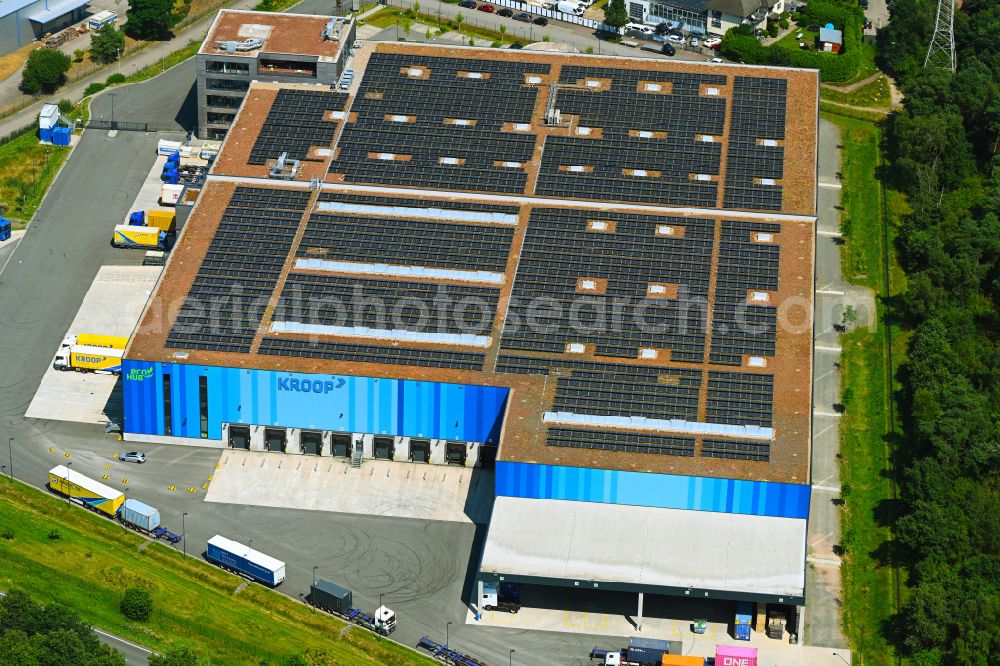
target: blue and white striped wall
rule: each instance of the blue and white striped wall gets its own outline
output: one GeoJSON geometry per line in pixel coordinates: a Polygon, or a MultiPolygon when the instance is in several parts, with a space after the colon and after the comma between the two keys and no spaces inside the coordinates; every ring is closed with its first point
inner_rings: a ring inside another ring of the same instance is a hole
{"type": "Polygon", "coordinates": [[[165,419],[171,418],[171,436],[221,440],[223,423],[231,423],[458,440],[471,442],[498,443],[508,389],[493,387],[340,375],[324,375],[128,360],[123,361],[125,432],[129,434],[166,435],[165,419]],[[200,421],[199,377],[207,378],[208,429],[203,435],[200,421]],[[164,413],[163,376],[170,375],[170,415],[164,413]]]}

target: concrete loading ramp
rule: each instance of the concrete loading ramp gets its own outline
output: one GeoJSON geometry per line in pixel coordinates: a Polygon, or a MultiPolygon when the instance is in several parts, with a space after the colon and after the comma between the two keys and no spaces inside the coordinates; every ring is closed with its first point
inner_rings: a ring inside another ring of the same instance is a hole
{"type": "Polygon", "coordinates": [[[476,468],[374,460],[365,460],[360,469],[351,468],[348,459],[237,450],[227,450],[222,456],[205,499],[214,502],[468,523],[486,523],[489,519],[494,488],[493,472],[476,468]]]}
{"type": "MultiPolygon", "coordinates": [[[[162,266],[102,266],[85,296],[70,328],[62,334],[95,333],[126,337],[131,335],[162,271],[162,266]]],[[[31,418],[88,423],[104,423],[107,419],[120,420],[122,411],[120,382],[117,376],[58,371],[49,365],[26,413],[26,418],[31,418]]],[[[57,349],[51,349],[53,357],[57,349]]]]}

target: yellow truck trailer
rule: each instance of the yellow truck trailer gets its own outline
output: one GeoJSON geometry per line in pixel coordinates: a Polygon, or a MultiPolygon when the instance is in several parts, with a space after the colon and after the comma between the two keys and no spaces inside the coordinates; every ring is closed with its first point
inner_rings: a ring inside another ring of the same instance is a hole
{"type": "Polygon", "coordinates": [[[97,347],[117,349],[124,349],[127,345],[128,341],[127,337],[88,333],[79,333],[81,334],[70,335],[63,339],[61,347],[82,346],[97,347]]]}
{"type": "Polygon", "coordinates": [[[75,345],[67,347],[60,347],[52,366],[57,370],[75,370],[85,372],[94,372],[100,374],[119,374],[121,371],[122,357],[125,349],[117,349],[106,347],[99,347],[75,345]]]}
{"type": "Polygon", "coordinates": [[[174,233],[176,230],[176,213],[171,210],[165,210],[156,209],[147,211],[146,218],[147,227],[156,228],[168,233],[174,233]]]}
{"type": "Polygon", "coordinates": [[[129,225],[117,225],[114,230],[114,234],[111,243],[114,247],[121,248],[167,249],[167,233],[156,227],[129,225]]]}
{"type": "Polygon", "coordinates": [[[71,470],[67,466],[59,465],[49,471],[49,486],[51,490],[111,517],[115,517],[119,509],[125,500],[125,494],[71,470]]]}

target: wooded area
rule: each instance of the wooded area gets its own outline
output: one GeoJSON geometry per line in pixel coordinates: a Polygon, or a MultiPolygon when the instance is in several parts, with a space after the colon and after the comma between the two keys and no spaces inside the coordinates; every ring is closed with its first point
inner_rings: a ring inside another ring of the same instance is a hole
{"type": "Polygon", "coordinates": [[[899,620],[885,630],[918,665],[954,664],[983,666],[1000,663],[1000,391],[1000,312],[1000,160],[997,155],[1000,131],[1000,4],[994,0],[964,0],[954,18],[958,72],[922,67],[938,4],[932,0],[895,0],[890,26],[879,34],[882,65],[896,76],[906,98],[904,109],[889,120],[891,178],[895,186],[907,194],[912,209],[900,233],[900,259],[907,274],[908,290],[896,310],[903,318],[901,325],[912,332],[910,350],[900,378],[906,435],[897,451],[900,491],[899,506],[887,508],[885,521],[895,520],[897,543],[883,554],[907,570],[909,588],[899,620]]]}

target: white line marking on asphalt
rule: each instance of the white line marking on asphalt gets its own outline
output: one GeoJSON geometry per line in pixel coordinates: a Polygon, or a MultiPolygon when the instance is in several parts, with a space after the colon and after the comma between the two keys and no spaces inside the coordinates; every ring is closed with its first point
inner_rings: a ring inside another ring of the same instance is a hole
{"type": "Polygon", "coordinates": [[[838,352],[836,353],[842,352],[842,348],[834,346],[827,346],[815,345],[814,349],[817,351],[838,352]]]}
{"type": "Polygon", "coordinates": [[[108,638],[142,651],[148,654],[152,654],[152,651],[144,647],[131,642],[114,635],[108,633],[96,628],[92,628],[94,632],[108,638]]]}
{"type": "Polygon", "coordinates": [[[829,290],[823,289],[825,290],[817,290],[815,294],[821,295],[844,296],[846,292],[839,290],[829,290]]]}
{"type": "Polygon", "coordinates": [[[824,187],[838,189],[842,189],[842,184],[838,182],[818,182],[819,187],[824,187]]]}
{"type": "Polygon", "coordinates": [[[842,414],[834,412],[830,412],[820,411],[816,410],[818,411],[814,411],[814,416],[834,417],[838,418],[842,417],[842,414]]]}
{"type": "Polygon", "coordinates": [[[813,489],[827,492],[840,493],[841,489],[837,487],[818,485],[813,485],[812,487],[813,489]]]}
{"type": "Polygon", "coordinates": [[[807,562],[818,564],[822,564],[840,567],[842,562],[839,560],[824,558],[807,557],[807,562]]]}
{"type": "Polygon", "coordinates": [[[834,231],[818,229],[816,232],[818,236],[823,236],[830,237],[839,238],[843,235],[838,231],[834,231]]]}
{"type": "Polygon", "coordinates": [[[827,426],[820,431],[814,434],[814,440],[820,437],[830,430],[838,426],[834,423],[827,426]]]}

